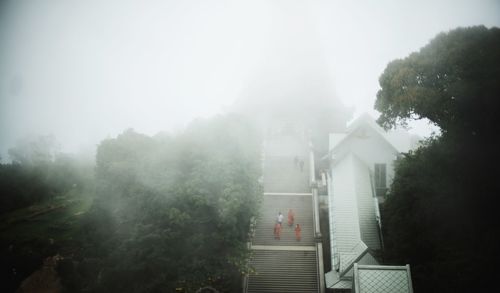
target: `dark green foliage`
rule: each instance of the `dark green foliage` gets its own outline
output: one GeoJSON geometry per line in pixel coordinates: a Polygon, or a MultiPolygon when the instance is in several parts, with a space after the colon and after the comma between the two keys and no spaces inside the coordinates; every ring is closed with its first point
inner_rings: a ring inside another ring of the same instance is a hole
{"type": "Polygon", "coordinates": [[[65,154],[57,154],[54,159],[48,161],[24,162],[25,163],[16,162],[9,164],[0,164],[0,215],[7,212],[51,199],[56,195],[59,195],[74,189],[81,191],[83,187],[89,185],[92,176],[88,165],[83,165],[75,159],[65,154]]]}
{"type": "Polygon", "coordinates": [[[431,141],[424,147],[398,161],[396,175],[382,213],[384,226],[386,257],[390,263],[399,264],[411,263],[415,287],[420,292],[462,292],[485,278],[484,271],[490,268],[497,249],[498,241],[492,242],[490,238],[498,232],[492,225],[499,222],[493,216],[495,200],[491,193],[498,194],[498,188],[494,188],[495,183],[478,169],[471,172],[471,167],[477,167],[473,160],[477,160],[480,156],[465,159],[460,151],[453,147],[453,143],[441,139],[431,141]]]}
{"type": "Polygon", "coordinates": [[[51,194],[50,190],[50,186],[46,184],[46,175],[38,168],[30,168],[28,169],[18,164],[0,164],[0,214],[38,202],[48,198],[51,194]]]}
{"type": "Polygon", "coordinates": [[[494,137],[489,131],[500,124],[500,116],[496,114],[499,105],[500,79],[500,28],[494,28],[488,29],[482,26],[456,29],[446,33],[441,33],[417,53],[413,53],[403,60],[399,59],[390,62],[379,80],[382,89],[378,92],[375,108],[383,113],[379,119],[379,123],[387,128],[411,118],[427,118],[438,125],[444,133],[451,132],[469,137],[476,136],[493,139],[494,137]]]}
{"type": "Polygon", "coordinates": [[[248,254],[246,243],[251,218],[256,213],[262,190],[257,180],[260,175],[259,156],[259,141],[250,127],[236,116],[230,116],[195,122],[183,134],[171,138],[160,136],[152,138],[128,130],[116,138],[103,141],[98,148],[96,166],[98,198],[86,219],[84,230],[88,238],[83,257],[100,259],[94,268],[99,274],[83,276],[77,274],[82,263],[76,264],[76,276],[67,277],[75,282],[67,286],[99,292],[173,292],[177,287],[192,292],[204,285],[210,285],[227,292],[240,291],[241,275],[245,269],[244,263],[248,254]]]}
{"type": "Polygon", "coordinates": [[[40,267],[45,258],[59,254],[67,256],[78,250],[81,245],[79,241],[80,234],[78,230],[80,214],[88,208],[91,198],[87,195],[75,190],[63,195],[57,194],[55,198],[47,200],[42,203],[19,209],[1,216],[0,235],[0,269],[3,273],[3,281],[0,285],[0,292],[15,292],[23,280],[40,267]]]}
{"type": "Polygon", "coordinates": [[[53,161],[57,153],[58,145],[55,137],[51,135],[47,135],[48,136],[28,137],[23,139],[17,142],[16,146],[8,150],[9,156],[14,163],[20,164],[26,166],[40,166],[48,163],[53,161]]]}
{"type": "Polygon", "coordinates": [[[497,113],[500,94],[500,29],[494,28],[474,27],[454,30],[446,34],[439,34],[430,44],[403,60],[396,60],[389,64],[380,80],[382,88],[379,92],[376,107],[383,112],[379,122],[387,127],[415,116],[429,119],[442,128],[442,136],[428,140],[423,146],[398,161],[394,180],[382,213],[384,226],[385,256],[390,263],[411,265],[416,292],[462,292],[479,291],[490,286],[490,273],[495,272],[500,244],[498,239],[500,223],[497,213],[497,198],[500,193],[498,162],[500,145],[496,137],[499,120],[497,113]]]}
{"type": "Polygon", "coordinates": [[[184,292],[193,292],[202,286],[211,286],[223,292],[239,292],[248,254],[246,244],[251,217],[256,213],[262,192],[258,180],[260,173],[260,141],[253,130],[246,122],[235,116],[227,116],[204,121],[197,121],[182,134],[176,136],[160,135],[150,137],[128,130],[115,139],[107,139],[100,144],[96,158],[95,183],[87,171],[89,167],[72,158],[45,148],[35,147],[38,143],[17,146],[11,152],[15,163],[0,165],[0,183],[3,211],[17,209],[3,215],[0,239],[2,267],[6,281],[1,284],[2,291],[14,292],[22,280],[39,268],[44,258],[57,254],[64,255],[57,268],[66,292],[172,292],[181,287],[184,292]],[[93,206],[87,210],[93,199],[93,206]]]}

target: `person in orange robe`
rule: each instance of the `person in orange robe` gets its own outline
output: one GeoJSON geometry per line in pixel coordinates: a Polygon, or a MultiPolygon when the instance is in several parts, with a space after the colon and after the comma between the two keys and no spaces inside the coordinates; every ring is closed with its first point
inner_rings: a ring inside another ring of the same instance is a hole
{"type": "Polygon", "coordinates": [[[275,226],[274,231],[275,239],[281,240],[280,239],[281,229],[281,225],[278,223],[276,223],[275,226]]]}
{"type": "Polygon", "coordinates": [[[289,209],[288,214],[288,224],[290,227],[293,226],[294,222],[294,213],[292,209],[289,209]]]}
{"type": "Polygon", "coordinates": [[[299,224],[296,224],[295,231],[296,240],[299,241],[301,240],[301,228],[299,224]]]}

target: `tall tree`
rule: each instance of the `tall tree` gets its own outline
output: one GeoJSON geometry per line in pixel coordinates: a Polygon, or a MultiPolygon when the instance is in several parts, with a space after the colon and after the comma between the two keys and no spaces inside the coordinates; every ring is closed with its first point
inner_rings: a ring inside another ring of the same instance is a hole
{"type": "Polygon", "coordinates": [[[380,78],[381,89],[378,93],[375,108],[382,112],[378,122],[386,128],[405,123],[411,119],[427,118],[441,128],[443,135],[428,140],[420,149],[407,155],[397,163],[396,174],[383,210],[386,256],[389,262],[411,264],[416,290],[423,292],[468,292],[473,288],[478,291],[488,283],[486,272],[493,270],[497,257],[498,238],[500,222],[496,214],[496,202],[500,189],[497,183],[500,172],[495,165],[499,160],[498,150],[500,146],[496,137],[500,120],[496,113],[500,105],[500,29],[479,27],[461,28],[440,34],[418,52],[413,53],[404,59],[391,61],[380,78]]]}
{"type": "Polygon", "coordinates": [[[382,113],[378,122],[387,128],[414,118],[427,118],[439,126],[445,134],[460,134],[467,137],[478,136],[485,139],[494,138],[489,131],[494,127],[500,124],[500,115],[496,114],[500,101],[499,97],[500,89],[500,28],[494,28],[488,29],[482,25],[477,27],[459,28],[446,33],[441,33],[418,52],[413,53],[404,59],[400,59],[390,62],[379,80],[381,89],[377,94],[375,108],[382,113]]]}
{"type": "MultiPolygon", "coordinates": [[[[106,292],[174,292],[178,287],[190,293],[203,286],[210,285],[222,292],[235,292],[241,290],[241,275],[246,268],[245,261],[249,253],[246,246],[251,218],[256,215],[262,188],[257,181],[260,175],[259,156],[259,141],[251,127],[237,116],[227,116],[193,123],[184,133],[172,138],[158,136],[153,138],[128,130],[116,138],[103,141],[98,147],[96,172],[98,196],[84,226],[89,239],[82,259],[100,259],[93,268],[98,274],[74,276],[68,279],[84,279],[80,284],[70,284],[76,290],[94,290],[106,292]]],[[[85,262],[77,264],[78,272],[85,262]]]]}
{"type": "Polygon", "coordinates": [[[31,166],[45,164],[53,161],[58,153],[59,146],[56,139],[53,135],[44,135],[46,136],[27,137],[17,142],[16,146],[8,150],[9,156],[13,162],[27,166],[31,166]]]}

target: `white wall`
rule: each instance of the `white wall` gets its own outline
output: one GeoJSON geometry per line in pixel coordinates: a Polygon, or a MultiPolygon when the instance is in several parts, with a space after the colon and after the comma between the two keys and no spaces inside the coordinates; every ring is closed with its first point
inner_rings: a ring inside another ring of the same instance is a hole
{"type": "Polygon", "coordinates": [[[374,171],[374,163],[382,163],[387,165],[386,180],[387,187],[389,187],[394,177],[394,161],[398,153],[382,136],[371,128],[366,126],[360,126],[360,129],[355,130],[358,132],[364,129],[366,136],[362,138],[358,137],[355,133],[349,136],[339,147],[334,150],[333,155],[334,160],[337,158],[341,158],[349,153],[352,153],[361,159],[361,161],[367,165],[373,173],[374,171]]]}

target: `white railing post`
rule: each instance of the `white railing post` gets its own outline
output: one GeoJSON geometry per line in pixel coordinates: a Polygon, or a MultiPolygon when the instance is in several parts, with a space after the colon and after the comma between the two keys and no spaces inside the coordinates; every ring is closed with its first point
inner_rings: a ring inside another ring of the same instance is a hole
{"type": "Polygon", "coordinates": [[[382,227],[380,209],[378,199],[376,192],[376,190],[374,176],[373,172],[369,169],[369,174],[372,191],[373,196],[374,200],[374,206],[376,215],[376,219],[378,226],[379,230],[380,242],[382,249],[383,252],[384,250],[384,245],[382,227]]]}
{"type": "Polygon", "coordinates": [[[310,171],[310,183],[313,184],[311,183],[315,182],[315,168],[314,157],[313,146],[311,142],[309,144],[309,153],[310,171]]]}
{"type": "Polygon", "coordinates": [[[312,143],[309,143],[310,148],[309,152],[310,170],[310,184],[312,191],[312,199],[314,222],[314,232],[316,247],[317,264],[318,282],[319,292],[324,293],[325,291],[324,269],[323,256],[322,238],[320,226],[319,210],[318,186],[315,177],[315,172],[314,155],[312,143]]]}

